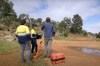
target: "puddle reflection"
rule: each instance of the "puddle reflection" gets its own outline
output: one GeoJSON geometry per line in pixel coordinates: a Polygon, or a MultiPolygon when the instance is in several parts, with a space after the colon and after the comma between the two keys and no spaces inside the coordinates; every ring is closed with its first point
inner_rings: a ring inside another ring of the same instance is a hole
{"type": "Polygon", "coordinates": [[[82,48],[82,50],[81,51],[85,53],[96,54],[96,55],[100,55],[100,50],[96,50],[87,48],[82,48]]]}
{"type": "Polygon", "coordinates": [[[77,47],[69,47],[69,48],[79,51],[86,53],[98,55],[100,55],[100,50],[91,49],[89,48],[77,47]]]}

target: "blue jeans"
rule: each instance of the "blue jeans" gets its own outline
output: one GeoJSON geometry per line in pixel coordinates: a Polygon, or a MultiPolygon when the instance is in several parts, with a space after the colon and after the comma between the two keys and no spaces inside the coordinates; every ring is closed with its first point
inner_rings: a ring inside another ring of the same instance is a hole
{"type": "Polygon", "coordinates": [[[32,46],[31,53],[34,53],[34,48],[36,53],[38,49],[37,43],[37,39],[36,38],[32,38],[31,41],[32,46]]]}
{"type": "Polygon", "coordinates": [[[25,57],[24,59],[24,52],[26,48],[26,62],[29,62],[30,60],[30,56],[31,50],[30,41],[29,41],[24,44],[20,44],[20,49],[21,61],[24,61],[25,57]]]}

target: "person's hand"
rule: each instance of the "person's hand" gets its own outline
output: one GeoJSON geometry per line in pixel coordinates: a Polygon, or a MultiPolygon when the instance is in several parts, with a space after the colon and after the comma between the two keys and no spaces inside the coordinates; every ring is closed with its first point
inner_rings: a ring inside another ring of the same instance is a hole
{"type": "Polygon", "coordinates": [[[43,35],[41,31],[40,33],[38,34],[42,36],[43,35]]]}
{"type": "Polygon", "coordinates": [[[18,37],[18,35],[14,35],[17,37],[18,37]]]}
{"type": "Polygon", "coordinates": [[[53,31],[52,36],[55,36],[55,32],[54,33],[53,31]]]}
{"type": "Polygon", "coordinates": [[[37,34],[37,39],[41,39],[43,37],[41,35],[37,34]]]}

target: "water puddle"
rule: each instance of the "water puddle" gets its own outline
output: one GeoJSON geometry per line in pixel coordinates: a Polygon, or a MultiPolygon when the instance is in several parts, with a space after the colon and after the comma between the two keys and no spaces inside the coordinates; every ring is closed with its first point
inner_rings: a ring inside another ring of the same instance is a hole
{"type": "Polygon", "coordinates": [[[72,49],[86,53],[98,55],[100,55],[100,50],[93,49],[80,47],[69,47],[72,49]]]}
{"type": "Polygon", "coordinates": [[[91,54],[100,55],[100,50],[96,50],[87,48],[82,48],[82,52],[91,54]]]}

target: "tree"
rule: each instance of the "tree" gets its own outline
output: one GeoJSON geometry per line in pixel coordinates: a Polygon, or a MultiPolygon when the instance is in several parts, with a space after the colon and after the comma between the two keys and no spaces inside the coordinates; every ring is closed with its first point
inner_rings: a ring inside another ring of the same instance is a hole
{"type": "Polygon", "coordinates": [[[0,3],[0,15],[2,15],[2,17],[12,16],[16,17],[16,14],[13,9],[13,3],[8,0],[1,0],[0,3]]]}
{"type": "Polygon", "coordinates": [[[51,20],[51,22],[53,25],[56,30],[57,28],[57,22],[53,20],[51,20]]]}
{"type": "Polygon", "coordinates": [[[42,22],[42,18],[38,18],[37,21],[40,25],[42,22]]]}
{"type": "Polygon", "coordinates": [[[96,38],[100,38],[100,32],[96,34],[96,38]]]}
{"type": "Polygon", "coordinates": [[[88,32],[86,30],[82,30],[83,37],[84,36],[88,36],[88,32]]]}
{"type": "Polygon", "coordinates": [[[65,22],[63,21],[61,21],[58,26],[59,32],[61,33],[65,30],[66,26],[65,22]]]}
{"type": "Polygon", "coordinates": [[[73,16],[75,17],[72,18],[72,23],[73,21],[71,31],[73,33],[81,33],[82,29],[83,22],[81,17],[77,14],[73,16]]]}
{"type": "Polygon", "coordinates": [[[0,18],[1,22],[5,24],[9,27],[13,22],[14,21],[15,21],[17,16],[13,9],[13,3],[8,0],[0,0],[0,18]]]}
{"type": "Polygon", "coordinates": [[[58,25],[59,33],[60,31],[61,35],[65,36],[66,38],[68,35],[66,29],[66,23],[63,21],[61,21],[58,25]]]}
{"type": "Polygon", "coordinates": [[[67,34],[70,32],[71,24],[72,26],[71,19],[66,17],[62,20],[66,23],[66,30],[67,34]]]}
{"type": "Polygon", "coordinates": [[[72,22],[71,24],[71,19],[66,17],[58,24],[58,29],[61,34],[66,37],[67,37],[70,31],[71,26],[72,22]]]}

